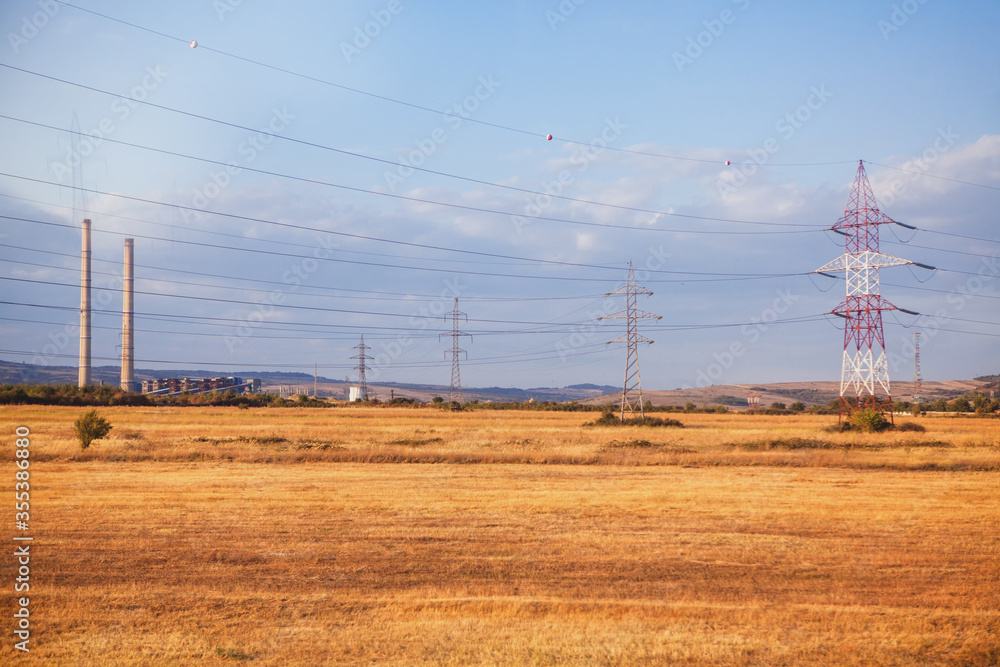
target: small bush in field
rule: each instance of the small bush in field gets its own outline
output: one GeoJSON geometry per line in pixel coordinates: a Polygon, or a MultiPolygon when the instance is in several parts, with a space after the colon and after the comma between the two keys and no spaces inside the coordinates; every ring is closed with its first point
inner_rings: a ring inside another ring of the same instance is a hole
{"type": "Polygon", "coordinates": [[[918,432],[925,432],[926,428],[922,425],[914,422],[903,422],[895,426],[895,430],[899,431],[918,432]]]}
{"type": "Polygon", "coordinates": [[[868,408],[863,408],[851,414],[849,418],[849,422],[852,428],[864,432],[881,432],[891,427],[891,424],[881,412],[868,408]]]}
{"type": "Polygon", "coordinates": [[[593,426],[639,426],[662,427],[674,427],[683,428],[683,424],[680,421],[668,418],[662,418],[647,416],[640,418],[626,418],[623,422],[619,416],[612,412],[604,412],[601,417],[593,422],[590,422],[586,425],[593,426]]]}
{"type": "Polygon", "coordinates": [[[89,410],[74,423],[74,428],[81,445],[81,449],[87,449],[93,440],[100,439],[106,436],[112,430],[112,426],[94,410],[89,410]]]}

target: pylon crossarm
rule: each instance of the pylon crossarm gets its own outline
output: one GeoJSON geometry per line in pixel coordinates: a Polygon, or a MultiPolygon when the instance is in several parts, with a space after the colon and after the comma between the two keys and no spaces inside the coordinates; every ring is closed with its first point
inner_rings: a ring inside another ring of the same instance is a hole
{"type": "Polygon", "coordinates": [[[849,266],[853,266],[859,268],[873,267],[882,268],[912,264],[912,261],[888,255],[879,252],[865,251],[854,255],[848,256],[854,260],[849,262],[849,266]]]}
{"type": "Polygon", "coordinates": [[[824,273],[869,268],[883,268],[895,266],[915,264],[911,261],[870,251],[858,253],[851,253],[845,254],[824,265],[811,273],[824,273]]]}
{"type": "Polygon", "coordinates": [[[851,230],[873,224],[900,224],[877,209],[870,209],[866,211],[852,212],[848,215],[841,217],[830,230],[837,232],[847,229],[851,230]],[[861,217],[863,213],[867,213],[869,217],[865,219],[861,217]]]}
{"type": "Polygon", "coordinates": [[[629,283],[611,292],[605,294],[605,296],[620,295],[645,295],[649,296],[653,294],[653,292],[643,287],[637,286],[633,283],[629,283]]]}

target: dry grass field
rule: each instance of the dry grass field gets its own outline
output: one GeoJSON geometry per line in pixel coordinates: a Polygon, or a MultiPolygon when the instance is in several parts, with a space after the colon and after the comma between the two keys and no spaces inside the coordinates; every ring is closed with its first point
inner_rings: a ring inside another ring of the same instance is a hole
{"type": "MultiPolygon", "coordinates": [[[[0,410],[2,488],[14,490],[13,437],[17,425],[31,428],[32,651],[17,655],[10,630],[14,557],[0,557],[4,626],[0,662],[34,664],[167,665],[199,663],[271,665],[369,664],[997,665],[1000,655],[1000,419],[921,418],[926,431],[866,435],[823,431],[832,418],[678,414],[684,429],[586,427],[595,413],[445,411],[401,408],[273,409],[101,409],[115,429],[82,453],[72,436],[72,423],[83,409],[19,407],[0,410]]],[[[12,492],[7,542],[14,535],[12,492]]]]}

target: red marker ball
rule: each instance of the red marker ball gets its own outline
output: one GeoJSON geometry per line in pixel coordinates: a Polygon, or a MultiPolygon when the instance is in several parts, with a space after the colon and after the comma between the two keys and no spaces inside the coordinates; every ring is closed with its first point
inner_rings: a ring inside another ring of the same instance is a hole
{"type": "Polygon", "coordinates": [[[725,162],[726,166],[730,166],[730,164],[731,164],[729,160],[728,160],[725,162]]]}
{"type": "Polygon", "coordinates": [[[547,140],[551,141],[553,137],[551,134],[548,134],[546,138],[547,138],[547,140]]]}

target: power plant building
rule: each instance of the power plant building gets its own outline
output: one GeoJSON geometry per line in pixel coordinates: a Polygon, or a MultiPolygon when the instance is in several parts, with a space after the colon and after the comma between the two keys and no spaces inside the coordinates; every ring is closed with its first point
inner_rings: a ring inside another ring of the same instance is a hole
{"type": "Polygon", "coordinates": [[[168,378],[148,380],[143,380],[141,384],[143,394],[179,394],[187,392],[194,394],[206,393],[218,391],[234,391],[238,393],[259,393],[261,388],[261,380],[257,378],[246,379],[233,376],[216,378],[168,378]]]}

